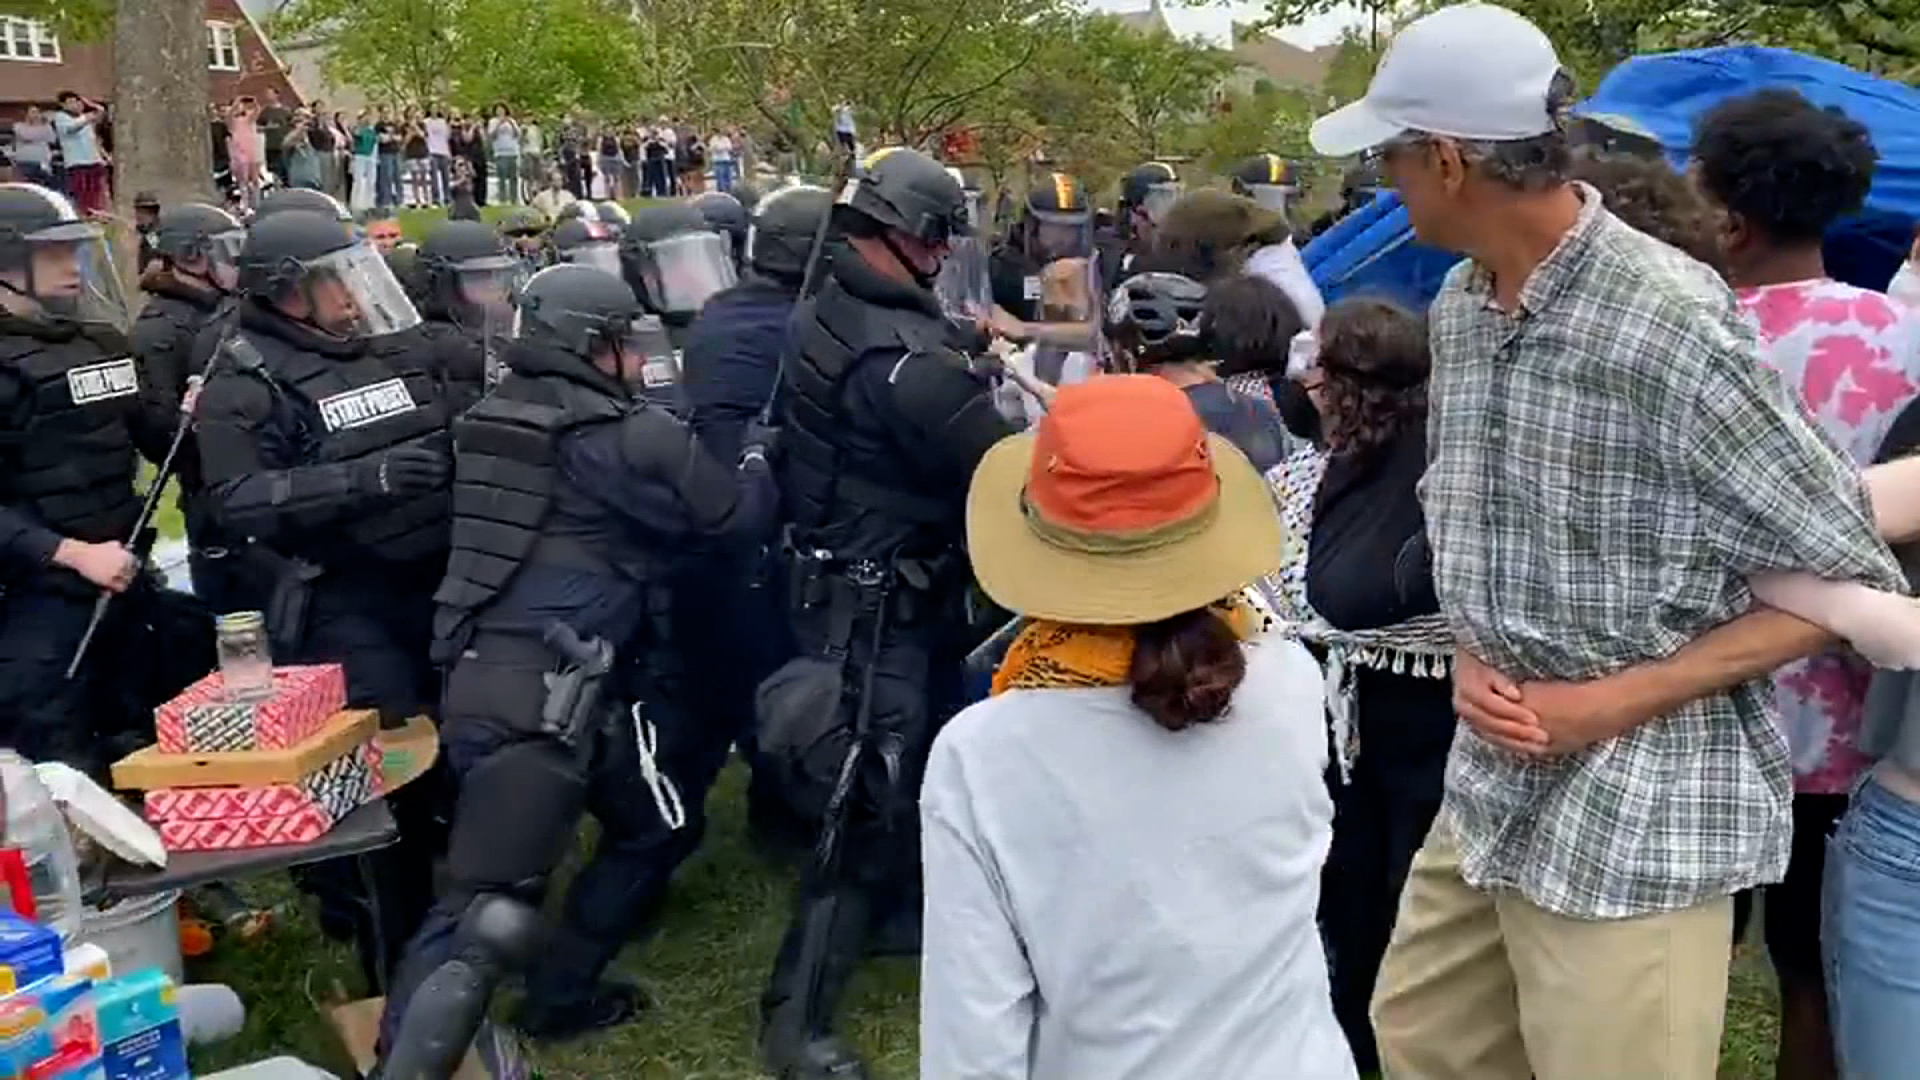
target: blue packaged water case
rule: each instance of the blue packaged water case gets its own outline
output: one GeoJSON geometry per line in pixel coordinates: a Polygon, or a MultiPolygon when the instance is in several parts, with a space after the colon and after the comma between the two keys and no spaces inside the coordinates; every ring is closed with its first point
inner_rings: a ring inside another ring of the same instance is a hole
{"type": "Polygon", "coordinates": [[[11,994],[46,978],[64,973],[64,960],[60,936],[49,927],[25,918],[10,910],[0,909],[0,995],[11,994]]]}
{"type": "Polygon", "coordinates": [[[96,984],[94,995],[104,1047],[102,1057],[107,1080],[186,1080],[190,1077],[184,1040],[179,1024],[174,983],[163,971],[149,969],[121,976],[96,984]]]}

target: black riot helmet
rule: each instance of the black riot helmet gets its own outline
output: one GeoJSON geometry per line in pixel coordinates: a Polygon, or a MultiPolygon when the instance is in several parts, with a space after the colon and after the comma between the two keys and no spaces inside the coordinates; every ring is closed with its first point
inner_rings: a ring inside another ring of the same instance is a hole
{"type": "Polygon", "coordinates": [[[257,221],[267,216],[290,210],[301,210],[330,216],[343,223],[352,223],[355,219],[347,207],[338,200],[322,192],[301,188],[280,188],[263,195],[254,211],[252,220],[257,221]]]}
{"type": "Polygon", "coordinates": [[[579,216],[561,219],[552,230],[551,239],[557,261],[591,267],[620,276],[620,250],[617,240],[597,220],[579,216]]]}
{"type": "Polygon", "coordinates": [[[579,219],[597,223],[600,219],[599,209],[595,204],[583,199],[577,199],[561,208],[556,215],[556,223],[579,219]]]}
{"type": "Polygon", "coordinates": [[[757,273],[795,285],[800,284],[806,272],[812,244],[823,216],[829,215],[833,202],[832,193],[824,188],[806,185],[797,185],[777,191],[759,204],[753,223],[749,255],[751,267],[757,273]]]}
{"type": "Polygon", "coordinates": [[[943,248],[955,237],[970,231],[965,190],[942,166],[921,152],[898,147],[882,149],[870,155],[834,209],[835,223],[848,235],[880,238],[923,288],[930,286],[938,274],[938,265],[927,267],[901,250],[893,236],[901,233],[930,247],[943,248]]]}
{"type": "Polygon", "coordinates": [[[863,174],[850,181],[851,189],[841,201],[850,212],[891,231],[900,232],[928,244],[940,244],[971,227],[967,220],[964,189],[943,167],[926,155],[907,148],[886,148],[868,156],[863,174]]]}
{"type": "Polygon", "coordinates": [[[1084,185],[1069,174],[1057,172],[1043,175],[1028,193],[1025,206],[1024,247],[1029,260],[1037,266],[1062,258],[1085,257],[1090,253],[1092,240],[1092,210],[1084,185]]]}
{"type": "Polygon", "coordinates": [[[81,219],[65,195],[32,183],[0,183],[0,295],[0,307],[23,319],[52,322],[76,322],[125,328],[129,317],[106,235],[96,226],[81,219]]]}
{"type": "Polygon", "coordinates": [[[598,219],[602,224],[610,227],[616,235],[632,222],[632,217],[625,207],[613,200],[601,200],[594,204],[598,219]]]}
{"type": "Polygon", "coordinates": [[[1175,273],[1153,272],[1135,275],[1122,282],[1110,295],[1105,316],[1106,336],[1133,370],[1204,356],[1210,351],[1200,316],[1208,294],[1205,284],[1175,273]]]}
{"type": "Polygon", "coordinates": [[[158,215],[151,235],[153,250],[178,274],[186,264],[204,261],[207,269],[193,273],[221,291],[233,291],[237,277],[237,259],[245,241],[245,229],[233,215],[218,207],[203,203],[184,203],[163,209],[158,215]]]}
{"type": "Polygon", "coordinates": [[[1157,160],[1141,164],[1130,171],[1122,179],[1121,204],[1124,211],[1140,211],[1153,221],[1158,221],[1182,192],[1179,176],[1172,165],[1157,160]]]}
{"type": "Polygon", "coordinates": [[[483,329],[489,321],[504,327],[512,312],[512,299],[521,263],[509,252],[503,238],[490,226],[474,221],[450,221],[436,227],[418,247],[421,289],[429,317],[449,318],[470,329],[483,329]]]}
{"type": "Polygon", "coordinates": [[[668,203],[643,207],[621,236],[621,260],[626,280],[649,310],[672,321],[690,320],[713,294],[732,285],[736,278],[730,242],[710,226],[703,212],[685,203],[668,203]]]}
{"type": "Polygon", "coordinates": [[[1259,154],[1243,160],[1234,166],[1231,174],[1233,191],[1251,199],[1266,209],[1285,212],[1298,192],[1297,178],[1293,165],[1275,154],[1259,154]]]}
{"type": "Polygon", "coordinates": [[[418,324],[419,316],[387,262],[346,224],[322,213],[290,209],[254,221],[238,260],[238,291],[296,320],[338,337],[374,337],[395,332],[418,324]]]}
{"type": "Polygon", "coordinates": [[[649,389],[673,387],[679,370],[667,335],[659,320],[647,313],[631,289],[616,276],[591,267],[561,264],[541,270],[530,278],[520,296],[515,334],[518,341],[557,348],[592,363],[601,356],[611,356],[616,364],[617,377],[644,396],[649,389]]]}
{"type": "Polygon", "coordinates": [[[739,181],[734,184],[730,192],[750,214],[756,212],[763,196],[758,187],[746,181],[739,181]]]}
{"type": "Polygon", "coordinates": [[[719,191],[708,191],[692,197],[688,202],[702,214],[710,228],[728,238],[732,246],[736,267],[744,266],[752,220],[746,207],[732,194],[719,191]]]}

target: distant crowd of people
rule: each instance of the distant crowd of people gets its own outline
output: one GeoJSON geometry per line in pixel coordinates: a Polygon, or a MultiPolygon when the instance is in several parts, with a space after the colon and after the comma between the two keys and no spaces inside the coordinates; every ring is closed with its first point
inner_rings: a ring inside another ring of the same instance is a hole
{"type": "Polygon", "coordinates": [[[289,108],[270,90],[263,99],[243,95],[227,105],[211,105],[213,168],[241,207],[251,207],[268,183],[327,192],[356,209],[529,203],[542,188],[553,186],[580,198],[668,197],[703,192],[710,181],[717,190],[731,190],[752,148],[743,129],[722,127],[705,134],[682,121],[663,116],[655,123],[609,122],[596,126],[572,116],[551,129],[499,102],[486,115],[432,106],[421,108],[371,107],[352,113],[328,109],[325,102],[289,108]]]}

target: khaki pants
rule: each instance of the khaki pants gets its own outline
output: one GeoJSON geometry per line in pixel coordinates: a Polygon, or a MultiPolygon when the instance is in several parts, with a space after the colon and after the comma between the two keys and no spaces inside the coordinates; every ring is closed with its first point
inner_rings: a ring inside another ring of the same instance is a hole
{"type": "Polygon", "coordinates": [[[1546,912],[1515,894],[1490,894],[1470,888],[1461,877],[1459,857],[1443,812],[1412,865],[1392,939],[1380,972],[1371,1009],[1385,1077],[1394,1080],[1714,1080],[1717,1070],[1730,956],[1731,900],[1723,898],[1678,911],[1623,920],[1583,921],[1546,912]]]}

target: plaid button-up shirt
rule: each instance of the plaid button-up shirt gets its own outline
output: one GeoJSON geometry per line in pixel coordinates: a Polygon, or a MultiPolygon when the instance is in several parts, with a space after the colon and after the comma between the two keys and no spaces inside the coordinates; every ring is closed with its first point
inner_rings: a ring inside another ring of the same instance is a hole
{"type": "MultiPolygon", "coordinates": [[[[1516,679],[1588,679],[1664,656],[1750,606],[1745,575],[1789,568],[1904,590],[1903,578],[1877,534],[1854,468],[1804,417],[1776,376],[1760,363],[1758,343],[1729,289],[1706,267],[1617,221],[1584,184],[1579,222],[1524,284],[1517,313],[1496,306],[1487,273],[1469,262],[1454,268],[1432,309],[1431,464],[1421,485],[1442,607],[1457,637],[1481,658],[1516,679]]],[[[1545,761],[1513,756],[1461,728],[1448,765],[1445,808],[1461,850],[1465,878],[1476,887],[1514,889],[1544,909],[1574,917],[1617,918],[1684,907],[1783,875],[1789,853],[1790,772],[1764,680],[1704,700],[1575,754],[1545,761]]]]}

